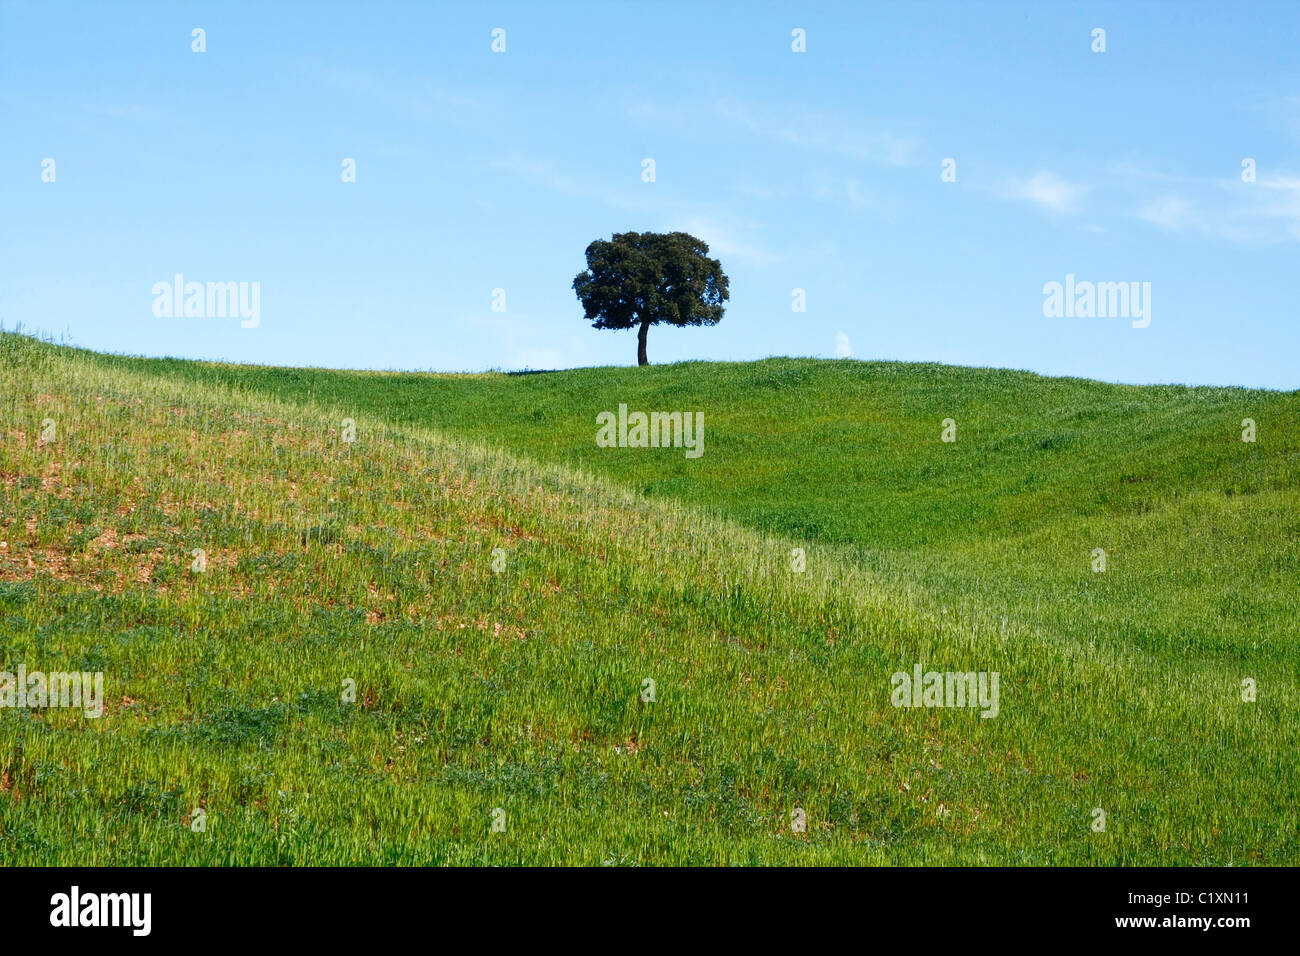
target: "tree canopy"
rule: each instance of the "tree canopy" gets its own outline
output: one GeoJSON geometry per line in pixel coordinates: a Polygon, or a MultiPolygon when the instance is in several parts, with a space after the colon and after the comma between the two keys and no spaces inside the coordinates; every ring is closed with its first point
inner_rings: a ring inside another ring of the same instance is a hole
{"type": "Polygon", "coordinates": [[[638,364],[647,365],[646,339],[649,325],[664,323],[680,326],[717,324],[721,320],[728,294],[728,280],[718,260],[708,257],[708,244],[684,232],[663,233],[615,233],[610,241],[596,240],[586,248],[587,269],[574,279],[573,287],[594,329],[638,329],[638,364]]]}

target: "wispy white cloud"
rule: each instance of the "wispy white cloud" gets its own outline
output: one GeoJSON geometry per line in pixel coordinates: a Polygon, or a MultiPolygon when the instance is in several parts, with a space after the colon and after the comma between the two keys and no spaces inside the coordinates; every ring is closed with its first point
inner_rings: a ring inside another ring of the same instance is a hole
{"type": "Polygon", "coordinates": [[[1278,174],[1259,179],[1257,184],[1264,193],[1263,201],[1257,201],[1254,208],[1255,214],[1266,219],[1281,221],[1290,238],[1300,240],[1300,176],[1278,174]]]}
{"type": "Polygon", "coordinates": [[[603,201],[613,205],[624,205],[626,201],[609,191],[594,184],[592,180],[562,169],[557,164],[524,155],[508,155],[488,160],[488,167],[528,181],[552,191],[577,199],[603,201]]]}
{"type": "Polygon", "coordinates": [[[876,194],[857,177],[837,175],[820,170],[809,176],[808,196],[815,201],[845,204],[857,207],[873,205],[877,202],[876,194]]]}
{"type": "Polygon", "coordinates": [[[515,155],[489,160],[489,167],[526,180],[568,198],[585,201],[600,202],[622,211],[632,213],[646,220],[645,228],[688,232],[707,242],[712,253],[757,264],[769,264],[780,260],[780,256],[762,245],[756,237],[761,227],[751,223],[742,223],[728,217],[721,217],[708,205],[664,198],[646,191],[656,188],[639,183],[630,190],[619,190],[600,185],[594,178],[565,170],[553,163],[524,156],[515,155]],[[644,198],[637,198],[638,190],[644,198]]]}
{"type": "Polygon", "coordinates": [[[414,118],[443,118],[465,115],[484,108],[484,103],[478,97],[462,94],[419,78],[405,78],[399,81],[367,71],[331,64],[327,65],[312,65],[309,69],[314,78],[340,91],[366,97],[381,106],[414,118]]]}
{"type": "Polygon", "coordinates": [[[682,203],[656,198],[653,185],[643,184],[637,176],[632,186],[622,189],[603,184],[597,175],[585,174],[583,170],[564,167],[556,163],[523,155],[513,154],[488,160],[487,167],[533,184],[565,197],[584,202],[598,202],[625,213],[629,213],[639,217],[660,216],[667,210],[680,210],[684,208],[682,203]]]}
{"type": "Polygon", "coordinates": [[[756,231],[753,227],[744,228],[722,223],[712,218],[697,215],[687,217],[678,224],[664,225],[665,230],[680,229],[705,241],[709,246],[711,255],[743,260],[752,264],[765,265],[779,261],[781,257],[747,234],[756,231]]]}
{"type": "Polygon", "coordinates": [[[758,137],[786,144],[795,148],[827,153],[884,166],[906,166],[915,162],[919,146],[918,140],[910,135],[881,128],[871,129],[875,124],[828,114],[824,111],[803,109],[776,112],[741,103],[729,98],[719,98],[714,104],[713,111],[717,117],[758,137]]]}
{"type": "Polygon", "coordinates": [[[802,150],[883,166],[909,166],[918,162],[920,143],[916,136],[885,127],[883,123],[858,116],[844,116],[809,108],[804,105],[756,104],[721,95],[706,106],[687,105],[673,108],[645,99],[638,100],[627,107],[627,116],[631,120],[677,131],[683,134],[719,130],[719,121],[732,129],[718,133],[720,138],[733,141],[736,130],[756,138],[802,150]]]}
{"type": "Polygon", "coordinates": [[[162,118],[166,115],[161,110],[139,104],[133,103],[129,104],[112,104],[108,105],[96,104],[87,105],[87,109],[90,113],[111,118],[138,121],[154,121],[162,118]]]}
{"type": "Polygon", "coordinates": [[[1199,218],[1192,204],[1181,196],[1166,195],[1145,203],[1137,214],[1138,218],[1167,230],[1178,231],[1188,228],[1197,222],[1199,218]]]}
{"type": "Polygon", "coordinates": [[[1041,171],[1024,180],[1013,180],[1005,194],[1009,198],[1032,202],[1044,209],[1056,213],[1074,212],[1078,207],[1080,200],[1087,190],[1084,186],[1069,182],[1049,171],[1041,171]]]}
{"type": "Polygon", "coordinates": [[[1132,217],[1170,233],[1236,242],[1274,242],[1300,239],[1300,178],[1284,171],[1260,176],[1256,182],[1245,182],[1237,175],[1212,177],[1177,174],[1144,168],[1134,164],[1109,166],[1105,189],[1114,195],[1117,202],[1136,210],[1132,217]]]}

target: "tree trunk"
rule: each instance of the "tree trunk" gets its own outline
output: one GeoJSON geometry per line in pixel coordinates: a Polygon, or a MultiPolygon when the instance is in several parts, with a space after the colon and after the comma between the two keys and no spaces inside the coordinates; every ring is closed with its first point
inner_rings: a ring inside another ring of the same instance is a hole
{"type": "Polygon", "coordinates": [[[643,320],[640,326],[638,334],[638,366],[644,366],[649,364],[647,354],[647,335],[650,324],[649,320],[643,320]]]}

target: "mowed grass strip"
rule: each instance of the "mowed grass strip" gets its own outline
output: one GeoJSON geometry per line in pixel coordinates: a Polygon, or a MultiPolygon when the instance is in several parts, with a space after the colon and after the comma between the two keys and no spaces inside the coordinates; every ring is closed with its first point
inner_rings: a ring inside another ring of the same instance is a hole
{"type": "MultiPolygon", "coordinates": [[[[1102,617],[1086,628],[1057,626],[1083,607],[1110,606],[1091,589],[1125,590],[1125,557],[1103,576],[1089,573],[1085,543],[1067,542],[1079,560],[1048,559],[1059,520],[1014,530],[1003,552],[963,534],[926,554],[908,534],[867,542],[754,529],[713,502],[682,504],[523,446],[513,453],[474,434],[422,427],[396,394],[391,408],[201,373],[177,373],[0,336],[5,418],[0,426],[0,668],[104,671],[106,706],[99,720],[61,709],[0,710],[0,843],[10,864],[675,863],[1282,863],[1296,860],[1296,660],[1276,628],[1295,592],[1243,599],[1243,614],[1260,616],[1259,648],[1210,640],[1210,622],[1180,654],[1165,628],[1124,635],[1102,617]],[[920,661],[927,669],[1000,672],[1000,711],[893,708],[889,675],[920,661]],[[1019,590],[1002,577],[1016,552],[1036,557],[1019,590]],[[1243,704],[1239,684],[1248,673],[1259,681],[1259,701],[1243,704]],[[794,546],[808,550],[807,571],[791,571],[794,546]],[[342,418],[356,420],[356,442],[340,441],[342,418]],[[1105,833],[1091,830],[1096,807],[1108,814],[1105,833]],[[792,832],[793,810],[805,811],[807,831],[792,832]],[[56,422],[55,440],[39,440],[44,419],[56,422]],[[206,829],[193,830],[194,808],[206,811],[206,829]],[[200,548],[207,570],[190,570],[200,548]]],[[[1252,475],[1265,508],[1199,497],[1144,516],[1167,541],[1180,521],[1209,528],[1230,516],[1267,519],[1266,536],[1294,526],[1294,499],[1277,474],[1252,475]]],[[[1208,558],[1186,573],[1171,561],[1158,571],[1191,590],[1217,566],[1208,558]]],[[[1136,528],[1132,516],[1084,513],[1097,534],[1136,528]]],[[[1160,556],[1149,534],[1120,552],[1160,556]]],[[[1258,568],[1255,552],[1235,555],[1239,572],[1258,568]]]]}

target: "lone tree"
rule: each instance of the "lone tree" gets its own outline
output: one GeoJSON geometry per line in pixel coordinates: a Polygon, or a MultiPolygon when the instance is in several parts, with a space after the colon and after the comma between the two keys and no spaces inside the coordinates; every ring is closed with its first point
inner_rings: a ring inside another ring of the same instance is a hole
{"type": "Polygon", "coordinates": [[[677,326],[715,325],[721,320],[728,295],[728,281],[719,261],[708,257],[708,244],[686,233],[676,232],[667,234],[627,232],[613,235],[612,241],[596,240],[586,248],[587,269],[574,279],[573,287],[595,329],[623,329],[638,327],[638,365],[648,365],[646,337],[650,326],[662,322],[677,326]]]}

